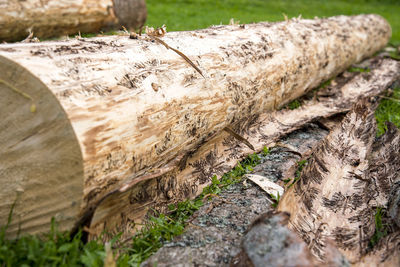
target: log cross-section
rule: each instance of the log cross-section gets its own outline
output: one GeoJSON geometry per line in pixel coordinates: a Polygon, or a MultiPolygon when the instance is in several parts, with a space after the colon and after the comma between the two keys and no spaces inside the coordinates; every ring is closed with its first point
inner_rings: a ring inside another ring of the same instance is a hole
{"type": "MultiPolygon", "coordinates": [[[[0,205],[0,224],[4,224],[11,205],[18,195],[13,222],[7,232],[14,236],[20,225],[22,232],[37,232],[46,230],[51,217],[55,216],[65,229],[70,229],[87,209],[111,192],[144,179],[157,178],[165,170],[178,171],[185,167],[186,160],[208,140],[222,132],[225,127],[248,122],[261,114],[282,106],[324,81],[348,68],[351,64],[375,53],[387,43],[391,34],[390,25],[378,15],[362,15],[353,17],[339,16],[326,19],[308,20],[295,19],[278,23],[262,23],[246,25],[218,26],[199,31],[167,33],[161,40],[186,55],[201,71],[204,77],[181,56],[157,42],[152,42],[145,37],[134,40],[124,36],[115,36],[40,43],[0,45],[0,113],[4,118],[0,123],[0,197],[4,200],[0,205]]],[[[172,202],[174,182],[153,190],[166,190],[172,202]]],[[[190,184],[186,191],[195,191],[190,184]]]]}

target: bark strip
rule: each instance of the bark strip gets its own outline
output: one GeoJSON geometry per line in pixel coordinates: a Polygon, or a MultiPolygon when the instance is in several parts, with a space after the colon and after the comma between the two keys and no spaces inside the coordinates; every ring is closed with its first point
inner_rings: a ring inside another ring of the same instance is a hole
{"type": "MultiPolygon", "coordinates": [[[[322,261],[326,259],[325,247],[328,239],[333,239],[337,247],[351,263],[358,263],[370,250],[369,243],[375,232],[375,215],[377,207],[387,209],[389,202],[394,201],[389,198],[391,190],[395,189],[394,185],[400,181],[398,160],[400,156],[400,131],[391,124],[387,133],[376,141],[376,124],[374,114],[377,103],[375,99],[365,99],[358,102],[346,116],[339,127],[334,129],[313,152],[298,182],[285,193],[277,209],[291,213],[289,226],[297,232],[308,245],[312,253],[322,261]]],[[[397,231],[396,237],[399,230],[394,227],[387,231],[397,231]]]]}

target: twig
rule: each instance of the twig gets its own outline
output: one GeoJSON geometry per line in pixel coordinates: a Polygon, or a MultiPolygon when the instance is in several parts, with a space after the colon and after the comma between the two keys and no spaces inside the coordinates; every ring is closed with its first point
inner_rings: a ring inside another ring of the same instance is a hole
{"type": "Polygon", "coordinates": [[[170,49],[172,50],[179,55],[195,69],[204,79],[205,77],[200,69],[184,54],[178,50],[172,47],[171,47],[163,41],[157,37],[155,36],[149,35],[150,38],[156,41],[164,46],[168,49],[170,49]]]}
{"type": "Polygon", "coordinates": [[[255,151],[255,149],[253,145],[246,139],[234,131],[229,127],[228,126],[223,129],[223,130],[232,135],[233,137],[247,145],[248,147],[254,151],[255,151]]]}
{"type": "Polygon", "coordinates": [[[25,39],[20,42],[23,43],[27,43],[31,42],[31,41],[33,38],[33,33],[30,29],[29,32],[29,34],[25,39]]]}

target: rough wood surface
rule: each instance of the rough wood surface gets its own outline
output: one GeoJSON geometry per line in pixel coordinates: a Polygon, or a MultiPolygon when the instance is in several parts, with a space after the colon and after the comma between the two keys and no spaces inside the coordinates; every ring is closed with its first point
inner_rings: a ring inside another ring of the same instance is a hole
{"type": "Polygon", "coordinates": [[[67,1],[49,0],[27,0],[23,1],[17,0],[0,0],[0,41],[16,41],[21,40],[27,37],[31,30],[35,37],[46,38],[57,36],[61,36],[88,32],[97,32],[101,29],[113,25],[122,25],[128,28],[133,28],[137,29],[144,25],[147,14],[146,6],[144,0],[126,0],[122,1],[114,0],[71,0],[67,1]]]}
{"type": "MultiPolygon", "coordinates": [[[[0,45],[0,77],[2,114],[7,114],[8,122],[1,122],[6,131],[0,131],[0,144],[15,144],[0,152],[0,168],[4,202],[0,206],[0,219],[6,217],[17,190],[23,191],[14,211],[17,219],[9,230],[15,234],[20,223],[22,231],[40,231],[49,227],[41,221],[60,213],[62,225],[68,229],[79,220],[83,223],[105,197],[112,192],[127,191],[113,195],[104,202],[95,217],[94,226],[101,228],[127,222],[133,218],[140,218],[154,200],[159,205],[196,194],[208,181],[209,176],[216,170],[218,174],[232,166],[236,158],[249,151],[235,144],[223,129],[231,125],[239,133],[247,132],[251,143],[257,144],[256,150],[271,142],[285,126],[280,121],[260,124],[248,132],[249,127],[263,113],[280,107],[331,77],[341,72],[354,62],[371,55],[385,45],[390,36],[390,26],[380,17],[373,14],[350,17],[342,16],[318,20],[292,20],[279,23],[263,23],[241,26],[220,26],[193,32],[168,33],[162,40],[186,54],[203,72],[205,79],[181,57],[157,42],[151,42],[145,38],[133,40],[125,36],[115,36],[33,44],[0,45]],[[39,173],[56,174],[61,162],[73,177],[63,184],[63,189],[46,204],[36,200],[43,191],[54,191],[55,185],[52,179],[42,177],[39,173]],[[33,171],[10,156],[26,153],[30,149],[30,163],[37,168],[33,171]],[[63,144],[56,139],[72,140],[80,149],[79,153],[68,148],[63,156],[52,151],[64,151],[63,144]],[[56,134],[56,128],[48,130],[41,125],[52,125],[51,113],[59,123],[72,130],[56,134]],[[41,191],[33,190],[29,183],[40,185],[41,191]],[[65,190],[73,193],[67,197],[70,202],[64,203],[65,190]],[[230,160],[218,159],[221,154],[230,156],[230,160]],[[46,157],[55,164],[43,162],[46,157]],[[83,190],[72,190],[78,184],[83,190]],[[31,79],[37,87],[30,87],[31,79]],[[10,184],[9,178],[19,182],[10,184]],[[19,178],[13,178],[17,169],[19,178]],[[54,140],[59,146],[51,146],[54,140]],[[62,215],[68,209],[70,213],[62,215]]],[[[349,101],[359,96],[359,92],[377,94],[398,72],[398,62],[383,61],[385,77],[375,77],[373,72],[342,94],[349,101]]],[[[326,116],[340,110],[332,102],[331,108],[324,111],[326,116]]],[[[301,117],[306,121],[316,116],[316,109],[313,115],[301,117]]],[[[296,128],[293,120],[290,129],[296,128]]]]}
{"type": "MultiPolygon", "coordinates": [[[[116,229],[129,233],[137,223],[141,223],[150,207],[160,211],[164,211],[166,204],[173,201],[181,201],[189,197],[193,197],[201,192],[202,188],[210,183],[210,178],[214,175],[220,176],[231,169],[240,159],[253,152],[247,145],[235,139],[227,133],[223,132],[205,143],[195,152],[187,158],[186,167],[182,170],[174,170],[161,177],[139,182],[133,189],[128,192],[113,195],[101,205],[97,209],[92,222],[92,229],[99,233],[104,229],[116,229]],[[114,218],[113,223],[106,219],[110,217],[114,218]]],[[[283,136],[301,127],[307,123],[321,118],[348,111],[358,98],[377,95],[381,93],[400,77],[400,62],[388,59],[374,59],[370,63],[371,73],[345,73],[332,81],[331,86],[319,91],[316,96],[303,103],[301,107],[295,110],[284,109],[279,111],[263,114],[242,124],[237,124],[235,129],[254,146],[256,151],[261,151],[266,146],[283,145],[276,142],[283,136]]],[[[285,149],[296,151],[290,147],[285,149]]],[[[308,140],[303,140],[306,145],[308,140]]]]}
{"type": "MultiPolygon", "coordinates": [[[[301,175],[300,180],[285,193],[277,209],[291,213],[289,226],[297,232],[308,245],[312,253],[321,260],[325,260],[325,248],[327,239],[333,239],[336,245],[351,263],[358,263],[369,251],[369,242],[375,231],[375,213],[377,207],[387,208],[389,200],[389,194],[394,184],[399,181],[400,134],[398,129],[394,126],[389,126],[389,131],[379,139],[375,140],[376,130],[374,111],[377,104],[375,99],[371,103],[365,99],[355,105],[351,111],[346,116],[339,127],[335,128],[314,151],[301,175]]],[[[394,245],[398,247],[398,243],[394,245]]],[[[398,251],[394,253],[398,255],[398,251]]]]}
{"type": "Polygon", "coordinates": [[[381,239],[380,241],[373,250],[369,252],[361,258],[361,260],[352,265],[355,267],[367,267],[371,266],[386,267],[400,266],[400,231],[397,231],[381,239]]]}

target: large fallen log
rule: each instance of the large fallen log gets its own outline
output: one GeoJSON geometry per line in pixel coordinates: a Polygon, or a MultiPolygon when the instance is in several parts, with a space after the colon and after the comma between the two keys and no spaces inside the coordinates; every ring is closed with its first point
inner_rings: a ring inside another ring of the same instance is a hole
{"type": "MultiPolygon", "coordinates": [[[[156,38],[128,39],[126,35],[35,44],[0,45],[0,114],[6,114],[0,124],[0,160],[0,197],[4,200],[0,205],[0,224],[5,224],[6,215],[18,194],[13,223],[8,230],[9,234],[15,234],[19,226],[23,232],[38,232],[46,230],[53,215],[66,230],[75,225],[89,224],[94,211],[108,195],[126,192],[128,196],[111,199],[97,216],[97,225],[114,224],[109,215],[114,213],[125,224],[130,220],[129,216],[140,218],[141,214],[132,214],[132,204],[142,212],[151,199],[149,192],[162,191],[169,203],[183,196],[193,196],[209,180],[204,170],[215,157],[204,143],[214,138],[214,142],[207,144],[214,146],[225,138],[224,128],[231,125],[239,125],[239,129],[246,129],[262,113],[282,106],[327,79],[341,72],[354,62],[371,55],[384,46],[390,38],[390,28],[386,21],[374,14],[350,17],[342,16],[319,20],[294,20],[278,23],[263,23],[240,26],[220,26],[200,31],[171,33],[162,38],[165,46],[156,38]],[[177,178],[179,172],[182,179],[194,171],[199,178],[188,181],[177,178]],[[168,47],[176,47],[188,57],[182,57],[168,47]],[[146,179],[158,182],[148,183],[146,189],[136,186],[140,181],[146,188],[146,179]],[[117,204],[126,203],[126,213],[122,213],[117,204]],[[205,162],[199,155],[206,155],[205,162]],[[190,163],[191,169],[183,169],[190,163]]],[[[398,73],[398,64],[389,61],[385,71],[392,74],[383,77],[381,88],[398,73]]],[[[358,94],[355,89],[345,96],[350,99],[358,94]]],[[[264,143],[270,141],[264,136],[264,143]]]]}
{"type": "Polygon", "coordinates": [[[126,28],[137,29],[143,26],[147,16],[145,0],[73,0],[66,1],[50,0],[46,1],[36,0],[10,0],[6,1],[0,1],[0,41],[18,41],[24,39],[31,33],[36,37],[45,38],[74,34],[89,32],[98,32],[100,29],[112,26],[125,26],[126,28]]]}
{"type": "MultiPolygon", "coordinates": [[[[210,178],[214,175],[221,176],[235,166],[238,161],[254,151],[241,141],[237,140],[226,132],[222,132],[203,144],[199,149],[187,158],[186,167],[181,171],[173,170],[156,179],[146,180],[135,180],[135,187],[131,190],[112,195],[97,208],[91,226],[93,233],[100,233],[105,229],[110,231],[116,228],[129,236],[136,224],[140,225],[147,212],[152,208],[160,212],[166,212],[166,203],[173,201],[181,201],[201,193],[203,187],[210,183],[210,178]],[[113,218],[112,224],[108,218],[113,218]]],[[[374,58],[370,61],[370,73],[353,73],[345,72],[332,81],[330,86],[319,90],[310,100],[305,100],[301,107],[294,110],[286,109],[262,114],[256,118],[252,117],[244,123],[237,124],[234,129],[253,146],[255,151],[261,151],[264,146],[285,146],[278,141],[286,135],[310,122],[315,121],[348,111],[357,100],[362,97],[375,96],[381,93],[400,77],[400,62],[389,59],[374,58]]],[[[286,148],[298,154],[304,153],[290,146],[286,148]]]]}

